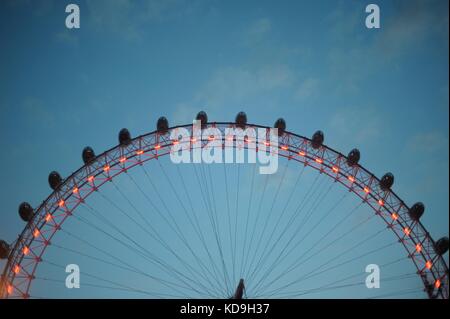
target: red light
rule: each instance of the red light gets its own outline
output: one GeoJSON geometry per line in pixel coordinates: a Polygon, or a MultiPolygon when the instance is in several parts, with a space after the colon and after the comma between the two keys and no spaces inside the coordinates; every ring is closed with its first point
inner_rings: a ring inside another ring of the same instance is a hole
{"type": "Polygon", "coordinates": [[[137,155],[141,155],[145,152],[143,150],[139,150],[137,151],[136,152],[137,155]]]}
{"type": "Polygon", "coordinates": [[[73,194],[78,194],[79,192],[79,190],[76,186],[73,190],[73,194]]]}
{"type": "Polygon", "coordinates": [[[324,161],[320,158],[316,158],[315,161],[320,164],[324,163],[322,162],[324,161]]]}
{"type": "Polygon", "coordinates": [[[26,245],[23,249],[23,253],[24,255],[28,255],[30,251],[28,247],[26,245]]]}
{"type": "Polygon", "coordinates": [[[441,284],[441,282],[438,278],[435,282],[435,286],[437,289],[440,288],[441,284]]]}
{"type": "Polygon", "coordinates": [[[123,164],[124,163],[126,162],[127,158],[125,157],[121,157],[119,160],[119,162],[123,164]]]}
{"type": "Polygon", "coordinates": [[[13,271],[15,274],[18,274],[20,271],[21,270],[19,265],[15,265],[13,271]]]}
{"type": "Polygon", "coordinates": [[[354,181],[355,183],[355,178],[354,177],[349,175],[348,178],[349,181],[353,183],[354,181]]]}
{"type": "Polygon", "coordinates": [[[339,172],[339,168],[335,166],[332,167],[333,172],[338,173],[339,172]]]}
{"type": "Polygon", "coordinates": [[[380,200],[379,198],[378,203],[380,206],[384,206],[384,202],[381,198],[380,200]]]}
{"type": "Polygon", "coordinates": [[[285,145],[280,147],[282,148],[280,149],[284,150],[288,150],[288,146],[285,145]]]}
{"type": "Polygon", "coordinates": [[[60,200],[58,204],[59,207],[63,207],[65,203],[64,200],[60,200]]]}
{"type": "Polygon", "coordinates": [[[178,140],[174,140],[173,143],[173,145],[175,145],[179,144],[179,141],[178,140]]]}
{"type": "Polygon", "coordinates": [[[399,217],[397,213],[392,213],[391,215],[392,219],[396,221],[396,219],[397,221],[399,217]]]}
{"type": "Polygon", "coordinates": [[[299,153],[300,156],[304,156],[307,154],[305,152],[301,151],[299,153]]]}
{"type": "Polygon", "coordinates": [[[266,142],[263,143],[267,146],[270,146],[270,143],[266,141],[266,142]]]}
{"type": "Polygon", "coordinates": [[[410,235],[411,231],[408,227],[406,227],[404,228],[404,232],[408,237],[410,235]]]}
{"type": "Polygon", "coordinates": [[[8,284],[7,287],[7,294],[10,295],[13,293],[13,286],[8,284]]]}
{"type": "Polygon", "coordinates": [[[88,182],[93,183],[93,182],[95,178],[94,176],[89,176],[88,178],[88,182]]]}
{"type": "Polygon", "coordinates": [[[157,150],[161,148],[161,147],[159,144],[155,145],[154,149],[155,148],[157,150]]]}
{"type": "Polygon", "coordinates": [[[36,239],[40,234],[40,231],[37,229],[35,229],[33,233],[33,235],[36,239]]]}
{"type": "Polygon", "coordinates": [[[52,215],[51,214],[47,214],[45,218],[45,221],[48,222],[52,219],[52,215]]]}
{"type": "Polygon", "coordinates": [[[103,169],[105,171],[103,172],[108,172],[110,170],[110,166],[109,165],[105,165],[103,169]]]}
{"type": "Polygon", "coordinates": [[[363,189],[366,194],[367,192],[367,195],[370,191],[371,190],[367,187],[363,187],[365,188],[363,189]]]}
{"type": "Polygon", "coordinates": [[[416,250],[419,254],[422,250],[422,248],[421,244],[417,244],[416,246],[416,250]]]}
{"type": "Polygon", "coordinates": [[[432,263],[430,260],[428,261],[427,261],[425,265],[427,269],[431,269],[433,264],[432,263]]]}

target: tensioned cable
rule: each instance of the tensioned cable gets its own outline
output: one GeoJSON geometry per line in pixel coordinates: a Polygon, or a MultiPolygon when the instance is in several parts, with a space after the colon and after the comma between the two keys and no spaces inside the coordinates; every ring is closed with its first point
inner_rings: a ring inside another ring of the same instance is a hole
{"type": "Polygon", "coordinates": [[[242,253],[240,265],[240,270],[239,274],[242,279],[243,265],[244,257],[246,248],[248,228],[248,225],[250,217],[250,211],[251,211],[254,187],[254,181],[256,173],[257,166],[255,165],[254,164],[251,182],[250,193],[249,201],[247,211],[245,227],[244,236],[244,241],[242,247],[242,253]]]}
{"type": "MultiPolygon", "coordinates": [[[[178,192],[175,188],[164,168],[158,160],[158,162],[159,166],[170,186],[177,199],[177,200],[182,207],[184,211],[186,216],[187,216],[189,221],[194,229],[195,231],[195,227],[191,217],[182,201],[179,196],[178,192]]],[[[200,266],[210,274],[214,279],[214,276],[204,264],[198,256],[192,251],[200,266]]],[[[209,279],[208,278],[208,282],[212,285],[213,285],[209,279]]],[[[188,242],[186,238],[185,240],[187,242],[188,242]]],[[[189,247],[191,246],[188,243],[189,247]]]]}
{"type": "MultiPolygon", "coordinates": [[[[113,201],[109,198],[100,192],[99,193],[100,195],[111,204],[111,205],[124,214],[135,224],[148,235],[156,240],[164,247],[170,251],[181,263],[190,273],[190,274],[196,278],[199,284],[200,284],[199,276],[204,279],[208,282],[208,279],[205,273],[201,273],[194,268],[180,257],[165,241],[158,237],[161,236],[156,237],[152,234],[146,229],[138,222],[127,213],[113,201]]],[[[144,221],[146,220],[143,215],[135,206],[123,192],[112,182],[113,186],[119,193],[128,203],[133,209],[144,221]]],[[[197,260],[199,259],[188,243],[185,243],[186,246],[191,252],[201,267],[201,263],[197,260]]],[[[151,228],[156,234],[157,232],[147,220],[147,226],[151,228]]],[[[204,288],[209,289],[203,284],[201,284],[204,288]]]]}
{"type": "MultiPolygon", "coordinates": [[[[180,239],[180,240],[184,242],[184,240],[182,236],[181,237],[175,228],[174,230],[174,227],[161,212],[156,206],[151,199],[142,189],[139,185],[130,174],[129,177],[141,193],[147,200],[152,206],[159,215],[166,223],[177,235],[180,239]]],[[[214,278],[214,275],[212,274],[211,273],[207,267],[205,267],[209,274],[214,278]]],[[[210,280],[208,280],[209,284],[213,285],[214,286],[210,280]]],[[[202,236],[197,233],[200,239],[202,236]]],[[[195,230],[197,229],[192,225],[194,229],[195,230]]],[[[192,220],[191,223],[192,224],[192,220]]]]}
{"type": "MultiPolygon", "coordinates": [[[[296,229],[286,245],[285,246],[285,250],[292,243],[295,237],[299,234],[303,227],[309,220],[310,218],[317,209],[323,202],[330,192],[334,184],[335,183],[331,184],[329,188],[324,190],[323,192],[318,194],[318,195],[313,202],[310,208],[310,209],[303,218],[296,229]]],[[[296,246],[295,244],[287,253],[286,256],[288,256],[296,246]]],[[[251,276],[252,277],[256,272],[256,268],[255,268],[251,276]]],[[[305,205],[299,213],[300,215],[300,213],[306,205],[305,205]]]]}
{"type": "MultiPolygon", "coordinates": [[[[334,227],[331,228],[335,229],[354,213],[359,207],[363,205],[363,201],[357,205],[351,210],[350,210],[348,214],[344,215],[344,219],[343,217],[334,227]]],[[[292,266],[287,267],[289,269],[298,262],[301,261],[304,256],[315,247],[314,243],[311,247],[292,263],[292,266]]],[[[272,266],[268,268],[263,278],[268,278],[269,274],[273,272],[275,263],[272,263],[272,266]]],[[[327,231],[318,241],[317,239],[316,244],[326,238],[331,232],[332,231],[327,231]]],[[[282,274],[278,276],[266,285],[270,285],[274,282],[282,277],[282,274]]],[[[276,261],[278,263],[279,258],[277,258],[276,261]]]]}
{"type": "MultiPolygon", "coordinates": [[[[171,285],[181,287],[179,288],[189,289],[189,287],[183,286],[154,276],[149,274],[126,262],[116,256],[92,243],[72,233],[61,227],[62,232],[84,244],[96,250],[121,263],[126,266],[123,268],[127,268],[131,271],[159,282],[166,285],[171,285]]],[[[119,267],[124,267],[117,264],[115,264],[119,267]]],[[[52,246],[56,246],[53,243],[52,246]]],[[[95,257],[98,258],[100,257],[95,257]]],[[[167,286],[170,287],[172,286],[167,286]]]]}
{"type": "MultiPolygon", "coordinates": [[[[340,285],[324,287],[315,288],[302,290],[297,292],[292,292],[281,295],[283,296],[278,296],[278,298],[293,298],[303,296],[310,294],[339,289],[353,287],[358,286],[365,287],[365,281],[357,281],[359,282],[354,282],[340,285]]],[[[415,277],[418,275],[415,273],[407,273],[409,274],[397,275],[389,277],[383,279],[383,282],[389,282],[401,280],[410,279],[415,277]]]]}
{"type": "MultiPolygon", "coordinates": [[[[325,288],[354,278],[367,273],[361,273],[363,272],[359,271],[351,275],[324,285],[320,287],[309,289],[307,290],[312,290],[325,288]]],[[[383,268],[384,269],[401,261],[408,259],[408,257],[402,257],[378,266],[381,268],[379,269],[383,268]]],[[[260,298],[264,296],[265,295],[255,295],[254,298],[260,298]]]]}
{"type": "MultiPolygon", "coordinates": [[[[205,274],[206,280],[210,285],[214,286],[214,285],[206,274],[207,273],[214,277],[208,268],[203,263],[193,249],[184,235],[179,225],[165,201],[161,195],[158,189],[154,184],[148,173],[146,168],[143,166],[141,166],[148,181],[151,185],[155,193],[171,219],[174,225],[175,229],[173,227],[159,210],[157,210],[158,214],[162,217],[169,226],[177,235],[182,242],[187,248],[205,274]]],[[[193,223],[185,207],[179,198],[178,194],[174,188],[172,183],[159,161],[158,162],[160,166],[161,170],[165,176],[177,198],[183,208],[185,213],[194,229],[193,223]]],[[[138,185],[136,182],[133,184],[138,185]]],[[[149,196],[145,196],[146,198],[149,196]]]]}
{"type": "MultiPolygon", "coordinates": [[[[218,247],[219,253],[221,258],[223,274],[225,282],[226,283],[227,281],[225,268],[225,262],[223,256],[223,254],[221,254],[221,245],[220,243],[215,225],[214,219],[212,215],[212,209],[208,199],[206,197],[205,192],[203,188],[203,186],[196,168],[194,164],[194,170],[197,182],[198,183],[201,195],[205,209],[208,213],[208,215],[212,230],[214,234],[217,247],[218,247]]],[[[229,290],[225,290],[225,295],[227,295],[229,290]]]]}
{"type": "Polygon", "coordinates": [[[183,186],[184,190],[185,193],[188,199],[188,201],[198,229],[198,234],[201,238],[201,242],[204,248],[207,253],[215,277],[218,278],[218,273],[219,271],[213,259],[210,251],[207,244],[198,218],[196,213],[195,212],[192,201],[191,197],[188,191],[183,177],[179,169],[179,166],[176,166],[178,174],[183,186]]]}
{"type": "MultiPolygon", "coordinates": [[[[408,295],[413,293],[417,293],[418,291],[423,290],[423,286],[421,286],[417,288],[411,288],[398,291],[390,293],[378,295],[378,296],[369,297],[369,299],[386,298],[396,296],[401,296],[408,295]]],[[[426,298],[426,296],[423,297],[426,298]]]]}
{"type": "MultiPolygon", "coordinates": [[[[237,186],[236,195],[235,212],[234,235],[234,244],[233,255],[235,254],[237,245],[237,236],[238,220],[239,202],[240,182],[240,165],[238,162],[237,167],[237,181],[236,188],[237,186]]],[[[235,279],[235,266],[236,268],[235,262],[235,258],[233,258],[233,279],[235,279]]]]}
{"type": "MultiPolygon", "coordinates": [[[[96,288],[104,289],[121,291],[126,292],[138,293],[146,295],[152,297],[157,297],[162,299],[169,298],[175,298],[186,297],[184,296],[169,294],[157,293],[135,289],[126,288],[109,286],[95,284],[91,283],[87,283],[83,282],[83,286],[86,286],[96,288]]],[[[39,276],[34,278],[35,280],[39,280],[56,283],[62,284],[66,284],[64,280],[46,277],[39,277],[39,276]]],[[[42,299],[49,299],[46,297],[39,297],[42,299]]],[[[32,297],[35,298],[35,296],[32,297]]]]}
{"type": "MultiPolygon", "coordinates": [[[[265,182],[264,181],[263,191],[261,195],[259,203],[258,208],[256,211],[256,215],[255,222],[253,225],[249,244],[248,248],[248,252],[251,251],[251,249],[255,232],[256,227],[258,223],[260,215],[261,207],[264,197],[268,183],[268,175],[266,175],[265,182]]],[[[247,253],[245,257],[243,271],[244,275],[246,273],[245,268],[246,270],[248,258],[250,254],[249,253],[247,253]]]]}
{"type": "MultiPolygon", "coordinates": [[[[298,242],[293,246],[295,247],[300,243],[314,231],[323,221],[327,219],[330,214],[342,203],[349,193],[347,191],[343,196],[339,198],[339,200],[334,203],[325,214],[321,219],[320,217],[318,221],[298,242]]],[[[255,286],[255,291],[264,279],[265,278],[267,278],[268,273],[267,275],[268,270],[266,270],[266,271],[261,278],[257,283],[255,286]]],[[[263,263],[261,266],[260,266],[262,270],[263,263]]]]}
{"type": "MultiPolygon", "coordinates": [[[[116,282],[112,280],[103,278],[85,271],[83,271],[83,276],[85,276],[104,282],[115,285],[116,286],[131,290],[132,291],[142,293],[150,294],[151,293],[144,291],[146,290],[137,289],[133,287],[128,286],[121,283],[116,282]]],[[[66,267],[55,262],[47,260],[47,259],[41,261],[57,268],[64,269],[65,271],[66,267]]]]}
{"type": "Polygon", "coordinates": [[[273,198],[272,201],[270,208],[267,214],[267,217],[262,230],[259,238],[257,241],[257,245],[250,263],[249,266],[250,269],[254,269],[252,273],[250,275],[248,279],[249,282],[251,282],[251,279],[257,268],[262,256],[266,254],[264,248],[268,249],[267,248],[267,245],[263,245],[263,250],[261,253],[261,256],[256,265],[254,268],[253,264],[258,252],[260,246],[263,240],[263,237],[266,231],[268,224],[269,221],[272,214],[276,199],[277,199],[285,178],[288,167],[290,161],[286,161],[282,175],[282,176],[279,183],[273,198]]]}
{"type": "Polygon", "coordinates": [[[175,290],[182,294],[184,293],[173,287],[174,286],[178,286],[184,289],[189,289],[189,288],[158,278],[147,274],[141,271],[126,267],[99,257],[90,255],[80,251],[71,248],[56,244],[52,243],[52,247],[58,248],[64,251],[70,252],[77,255],[106,264],[126,271],[141,275],[154,280],[165,285],[170,288],[175,290]]]}
{"type": "MultiPolygon", "coordinates": [[[[363,244],[374,238],[386,230],[386,228],[381,230],[380,230],[359,242],[342,253],[338,254],[338,255],[331,258],[312,271],[300,278],[287,284],[275,289],[271,291],[272,295],[276,293],[281,290],[291,286],[302,281],[303,280],[307,279],[308,276],[317,271],[334,260],[341,257],[347,253],[353,250],[363,244]]],[[[379,251],[381,249],[375,249],[367,254],[363,254],[363,255],[357,257],[356,260],[363,257],[368,255],[369,254],[379,251]]],[[[299,265],[295,266],[297,267],[291,269],[287,272],[282,274],[284,275],[283,276],[294,269],[298,267],[299,265]]],[[[311,257],[306,260],[310,260],[311,257]]],[[[381,248],[385,249],[385,247],[381,248]]]]}
{"type": "Polygon", "coordinates": [[[226,288],[226,295],[230,295],[230,288],[231,284],[224,257],[221,236],[219,226],[217,209],[214,194],[212,183],[212,178],[210,177],[210,173],[207,177],[207,172],[209,172],[209,166],[207,166],[208,170],[206,171],[205,167],[202,164],[200,167],[200,174],[205,186],[204,190],[206,191],[206,197],[209,204],[211,214],[210,215],[212,227],[213,227],[215,232],[220,256],[222,261],[224,281],[226,288]]]}
{"type": "MultiPolygon", "coordinates": [[[[74,219],[82,222],[121,244],[142,257],[158,267],[162,270],[170,275],[175,276],[179,280],[201,295],[201,292],[185,281],[182,277],[191,282],[195,284],[199,284],[196,281],[180,272],[174,268],[159,259],[149,252],[146,248],[142,246],[112,223],[101,214],[89,206],[85,206],[90,209],[94,216],[100,219],[100,220],[114,229],[124,237],[130,241],[135,246],[132,246],[101,228],[93,224],[87,219],[80,216],[73,215],[74,219]]],[[[211,296],[214,296],[207,290],[206,292],[211,296]]]]}
{"type": "MultiPolygon", "coordinates": [[[[302,166],[302,169],[300,170],[293,188],[292,188],[289,196],[287,201],[286,201],[282,211],[278,218],[278,219],[273,229],[268,241],[270,243],[273,236],[280,222],[282,217],[287,210],[287,208],[292,199],[293,196],[297,188],[299,182],[302,176],[305,169],[305,166],[302,166]]],[[[270,251],[273,250],[273,245],[270,250],[270,251]]],[[[256,165],[255,168],[256,170],[256,165]]],[[[245,244],[244,247],[245,249],[245,244]]]]}
{"type": "MultiPolygon", "coordinates": [[[[209,184],[211,188],[211,195],[214,206],[215,217],[217,230],[219,240],[221,241],[220,224],[218,219],[217,204],[215,198],[214,184],[213,182],[212,175],[210,170],[210,166],[208,165],[206,170],[208,174],[207,174],[209,178],[209,184]]],[[[227,268],[225,266],[224,270],[226,279],[230,282],[226,282],[228,293],[231,294],[232,292],[231,290],[233,285],[230,280],[227,268]]],[[[222,250],[222,246],[221,244],[221,248],[222,250]]]]}
{"type": "MultiPolygon", "coordinates": [[[[319,178],[320,174],[317,174],[317,175],[313,182],[310,186],[308,190],[304,195],[301,201],[301,202],[293,212],[288,222],[285,226],[283,230],[275,242],[275,245],[279,243],[282,237],[286,234],[288,229],[293,225],[295,221],[299,216],[300,214],[298,213],[299,209],[303,209],[316,192],[321,186],[321,185],[324,180],[323,180],[316,185],[317,182],[319,178]]],[[[274,266],[273,265],[277,263],[277,261],[287,248],[286,244],[279,254],[275,259],[270,268],[274,266]]],[[[271,250],[276,246],[274,245],[271,250]]],[[[295,237],[295,232],[294,235],[295,237]]],[[[292,236],[291,239],[292,241],[292,236]]]]}

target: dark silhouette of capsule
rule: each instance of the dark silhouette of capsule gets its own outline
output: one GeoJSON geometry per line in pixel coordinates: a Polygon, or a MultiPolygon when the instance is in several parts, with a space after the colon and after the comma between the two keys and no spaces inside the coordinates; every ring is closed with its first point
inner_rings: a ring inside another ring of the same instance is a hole
{"type": "Polygon", "coordinates": [[[206,112],[202,111],[201,111],[197,114],[196,119],[196,120],[200,121],[202,129],[204,127],[205,127],[208,122],[208,118],[206,112]]]}
{"type": "Polygon", "coordinates": [[[0,259],[6,259],[8,257],[10,249],[8,243],[2,240],[0,240],[0,259]]]}
{"type": "Polygon", "coordinates": [[[131,142],[131,136],[129,131],[125,128],[123,128],[119,133],[118,139],[119,137],[119,144],[123,146],[129,145],[131,142]]]}
{"type": "Polygon", "coordinates": [[[315,149],[317,149],[321,147],[324,141],[324,136],[323,132],[319,130],[320,131],[315,132],[312,137],[311,142],[312,147],[315,149]]]}
{"type": "Polygon", "coordinates": [[[347,158],[347,163],[349,166],[353,166],[357,165],[360,159],[360,152],[359,150],[355,148],[356,149],[351,150],[348,155],[347,158]]]}
{"type": "Polygon", "coordinates": [[[96,158],[95,153],[93,149],[90,147],[88,146],[84,148],[82,152],[82,158],[84,163],[87,164],[91,163],[96,158]]]}
{"type": "Polygon", "coordinates": [[[435,244],[435,252],[439,255],[443,255],[448,251],[449,247],[449,238],[447,237],[441,237],[435,244]]]}
{"type": "Polygon", "coordinates": [[[160,117],[157,122],[157,131],[161,134],[166,134],[169,128],[169,124],[167,118],[163,117],[160,117]]]}
{"type": "Polygon", "coordinates": [[[420,219],[424,212],[425,208],[424,204],[420,202],[416,203],[410,208],[409,213],[410,217],[414,220],[417,221],[420,219]]]}
{"type": "Polygon", "coordinates": [[[274,125],[274,127],[278,129],[278,135],[281,136],[285,133],[286,127],[286,123],[284,119],[282,118],[278,118],[280,119],[277,119],[274,125]]]}
{"type": "Polygon", "coordinates": [[[49,175],[48,180],[50,187],[54,190],[55,190],[61,185],[62,181],[62,179],[58,172],[54,171],[52,171],[49,175]]]}
{"type": "Polygon", "coordinates": [[[20,203],[18,211],[19,215],[23,221],[28,222],[31,220],[34,214],[34,211],[30,204],[26,202],[20,203]]]}
{"type": "Polygon", "coordinates": [[[394,175],[391,173],[386,173],[381,179],[379,184],[381,189],[385,191],[390,189],[392,186],[394,182],[394,175]]]}
{"type": "Polygon", "coordinates": [[[244,129],[247,123],[247,117],[245,112],[239,112],[237,115],[235,120],[237,128],[238,127],[244,129]]]}

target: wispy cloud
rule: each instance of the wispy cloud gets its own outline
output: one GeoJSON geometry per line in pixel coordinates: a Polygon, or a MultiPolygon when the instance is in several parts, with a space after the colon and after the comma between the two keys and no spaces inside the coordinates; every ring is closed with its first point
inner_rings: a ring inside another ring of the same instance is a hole
{"type": "Polygon", "coordinates": [[[387,125],[383,119],[382,114],[380,114],[380,110],[373,107],[363,106],[348,106],[338,108],[336,112],[330,117],[330,126],[335,136],[340,140],[352,141],[352,143],[361,144],[368,143],[376,139],[380,139],[387,125]]]}
{"type": "Polygon", "coordinates": [[[55,38],[57,42],[74,47],[78,46],[79,42],[78,38],[76,33],[71,30],[65,28],[55,34],[55,38]]]}
{"type": "Polygon", "coordinates": [[[361,81],[380,69],[388,67],[396,67],[400,59],[405,56],[416,53],[415,49],[425,45],[428,40],[434,40],[433,45],[439,45],[448,52],[448,3],[444,1],[427,1],[414,0],[394,2],[390,12],[381,10],[382,18],[381,29],[375,31],[366,29],[364,25],[364,8],[363,4],[356,6],[350,10],[339,5],[324,21],[329,24],[331,32],[333,45],[329,50],[328,60],[333,77],[339,78],[337,89],[341,91],[354,92],[359,89],[361,81]],[[352,39],[351,43],[348,39],[352,39]]]}
{"type": "Polygon", "coordinates": [[[86,0],[89,17],[89,22],[99,32],[111,32],[129,41],[140,41],[144,37],[148,24],[164,22],[168,20],[191,14],[200,9],[201,6],[199,1],[173,0],[147,0],[142,3],[138,3],[131,0],[86,0]]]}
{"type": "Polygon", "coordinates": [[[272,23],[270,19],[266,18],[261,18],[257,20],[252,22],[244,32],[245,42],[250,45],[253,45],[258,43],[262,41],[267,35],[271,30],[272,26],[272,23]]]}
{"type": "Polygon", "coordinates": [[[408,150],[415,152],[425,153],[429,155],[436,152],[443,152],[448,153],[449,145],[449,141],[448,137],[443,133],[439,131],[429,131],[425,132],[419,133],[415,135],[408,141],[407,146],[408,150]]]}
{"type": "Polygon", "coordinates": [[[315,78],[310,77],[305,79],[305,80],[301,82],[294,94],[295,99],[300,100],[304,100],[315,95],[318,92],[319,88],[319,80],[315,78]]]}
{"type": "Polygon", "coordinates": [[[220,107],[225,105],[230,102],[235,105],[243,103],[247,98],[254,97],[264,92],[288,87],[292,85],[293,74],[289,68],[283,65],[271,65],[253,69],[249,69],[242,67],[227,67],[219,69],[214,73],[209,81],[199,91],[196,95],[195,100],[202,104],[214,107],[220,107]]]}

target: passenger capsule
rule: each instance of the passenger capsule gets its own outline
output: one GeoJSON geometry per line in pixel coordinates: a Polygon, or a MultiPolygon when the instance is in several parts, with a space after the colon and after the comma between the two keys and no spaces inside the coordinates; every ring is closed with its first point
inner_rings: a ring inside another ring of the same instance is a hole
{"type": "Polygon", "coordinates": [[[129,145],[131,142],[131,136],[129,131],[125,128],[123,128],[119,133],[118,139],[119,137],[119,144],[123,146],[129,145]]]}
{"type": "Polygon", "coordinates": [[[9,255],[10,249],[8,243],[2,240],[0,240],[0,259],[6,259],[9,255]]]}
{"type": "Polygon", "coordinates": [[[167,118],[163,117],[160,117],[157,122],[157,131],[161,134],[166,134],[169,128],[169,124],[167,118]]]}
{"type": "Polygon", "coordinates": [[[394,182],[394,175],[391,173],[386,173],[381,179],[379,184],[381,189],[385,191],[390,189],[392,186],[394,182]]]}
{"type": "Polygon", "coordinates": [[[356,148],[349,152],[349,153],[347,157],[347,163],[349,166],[353,166],[357,165],[360,159],[360,151],[356,148]]]}
{"type": "Polygon", "coordinates": [[[50,187],[54,190],[55,190],[61,185],[62,181],[62,179],[58,172],[54,171],[52,171],[49,175],[48,180],[50,187]]]}
{"type": "Polygon", "coordinates": [[[196,119],[198,122],[199,120],[202,128],[205,127],[208,122],[208,118],[206,112],[202,111],[201,111],[197,114],[196,119]]]}
{"type": "Polygon", "coordinates": [[[240,128],[245,129],[245,127],[247,123],[247,117],[245,112],[239,112],[236,117],[235,122],[236,122],[236,126],[240,128]]]}
{"type": "Polygon", "coordinates": [[[449,247],[449,238],[447,237],[441,237],[435,244],[435,250],[438,255],[443,255],[448,251],[449,247]]]}
{"type": "Polygon", "coordinates": [[[424,212],[425,208],[424,204],[420,202],[416,203],[410,208],[409,213],[410,217],[414,220],[417,221],[420,219],[424,212]]]}
{"type": "Polygon", "coordinates": [[[33,209],[29,203],[25,202],[24,202],[22,203],[21,203],[18,210],[19,214],[19,215],[23,221],[28,222],[31,220],[34,214],[34,213],[33,209]]]}
{"type": "Polygon", "coordinates": [[[280,118],[275,122],[274,127],[278,129],[278,135],[281,136],[283,135],[286,129],[286,123],[284,119],[282,118],[280,118]]]}
{"type": "Polygon", "coordinates": [[[323,132],[319,130],[320,131],[315,132],[312,137],[311,142],[312,147],[315,149],[317,149],[321,147],[324,141],[324,136],[323,132]]]}
{"type": "Polygon", "coordinates": [[[82,152],[82,158],[84,163],[87,164],[91,163],[95,158],[95,153],[93,149],[90,147],[88,146],[84,148],[82,152]]]}

